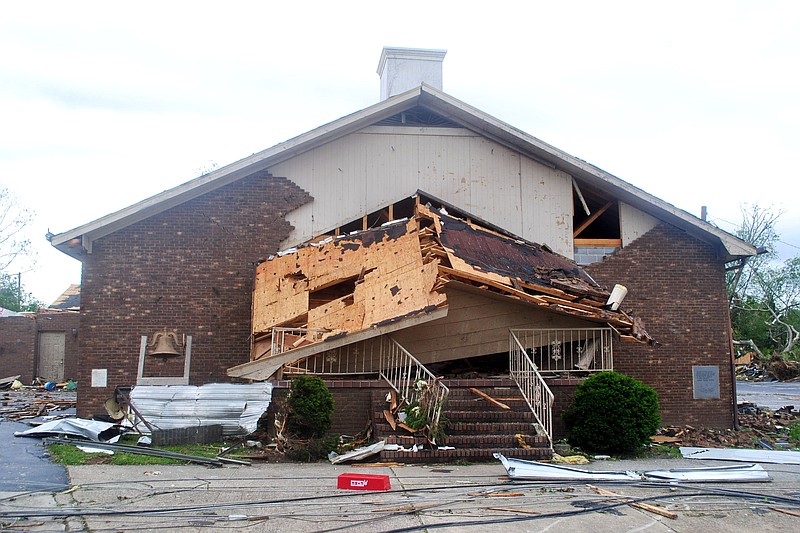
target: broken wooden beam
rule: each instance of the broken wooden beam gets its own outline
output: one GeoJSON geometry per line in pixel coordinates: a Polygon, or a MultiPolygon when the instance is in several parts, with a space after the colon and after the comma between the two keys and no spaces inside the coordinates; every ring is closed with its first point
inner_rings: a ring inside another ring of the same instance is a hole
{"type": "Polygon", "coordinates": [[[511,407],[501,402],[496,400],[487,394],[474,388],[470,388],[469,391],[477,395],[496,406],[501,408],[505,410],[511,410],[511,407]]]}
{"type": "Polygon", "coordinates": [[[627,503],[631,506],[672,519],[677,519],[677,514],[653,505],[641,502],[636,502],[631,498],[625,497],[602,488],[587,484],[587,487],[601,495],[620,498],[621,502],[627,503]]]}

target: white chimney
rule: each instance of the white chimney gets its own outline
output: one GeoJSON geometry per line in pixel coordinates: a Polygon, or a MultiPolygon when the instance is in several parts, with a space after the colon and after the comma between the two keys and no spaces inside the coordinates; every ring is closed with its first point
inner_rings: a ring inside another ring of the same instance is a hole
{"type": "Polygon", "coordinates": [[[377,72],[381,80],[381,101],[416,87],[424,83],[442,91],[442,63],[447,50],[384,47],[381,56],[377,72]]]}

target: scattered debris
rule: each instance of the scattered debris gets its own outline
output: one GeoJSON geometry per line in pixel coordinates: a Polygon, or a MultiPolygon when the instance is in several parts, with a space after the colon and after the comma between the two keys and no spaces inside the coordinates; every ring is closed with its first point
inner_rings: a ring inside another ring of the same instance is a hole
{"type": "Polygon", "coordinates": [[[15,436],[20,437],[45,437],[63,435],[78,436],[96,442],[109,441],[113,438],[118,438],[122,428],[116,424],[106,422],[73,418],[66,418],[43,423],[36,427],[20,432],[15,432],[15,436]]]}
{"type": "Polygon", "coordinates": [[[800,452],[792,451],[761,450],[757,449],[747,449],[680,447],[680,451],[684,458],[693,459],[713,459],[735,461],[766,463],[785,464],[800,464],[800,452]]]}
{"type": "Polygon", "coordinates": [[[21,375],[12,376],[0,379],[0,389],[5,389],[10,388],[14,383],[18,381],[21,375]]]}
{"type": "Polygon", "coordinates": [[[737,359],[736,370],[736,375],[738,380],[747,381],[794,381],[800,379],[800,363],[785,358],[778,355],[773,356],[767,360],[762,360],[755,357],[747,357],[748,353],[744,356],[737,359]]]}
{"type": "Polygon", "coordinates": [[[0,395],[0,419],[14,421],[19,421],[31,419],[47,415],[55,411],[60,411],[76,407],[76,392],[65,392],[60,390],[50,391],[37,387],[23,387],[19,389],[4,390],[0,395]]]}
{"type": "Polygon", "coordinates": [[[470,392],[477,395],[492,404],[505,410],[511,410],[511,407],[493,398],[487,394],[479,390],[474,388],[469,388],[470,392]]]}
{"type": "Polygon", "coordinates": [[[341,454],[331,451],[328,456],[329,461],[333,464],[338,464],[350,461],[357,461],[380,453],[384,448],[385,440],[382,440],[369,446],[361,447],[347,453],[341,454]]]}
{"type": "Polygon", "coordinates": [[[624,502],[631,501],[630,506],[634,507],[672,519],[677,519],[677,514],[647,503],[637,502],[632,502],[632,500],[610,491],[591,485],[586,486],[600,495],[618,497],[622,499],[620,501],[624,502]]]}
{"type": "Polygon", "coordinates": [[[769,409],[761,408],[751,403],[743,403],[738,406],[739,429],[696,428],[690,425],[665,427],[660,429],[657,435],[651,437],[651,441],[657,444],[676,447],[683,446],[707,448],[752,448],[758,446],[767,448],[796,447],[800,446],[800,442],[792,432],[793,427],[800,425],[800,412],[796,411],[793,406],[786,406],[774,411],[769,409]]]}
{"type": "Polygon", "coordinates": [[[761,482],[770,481],[768,473],[758,464],[687,469],[655,470],[642,472],[630,471],[593,471],[511,458],[507,458],[500,453],[493,454],[502,464],[511,479],[541,480],[552,481],[582,481],[586,480],[603,481],[648,481],[671,482],[761,482]]]}

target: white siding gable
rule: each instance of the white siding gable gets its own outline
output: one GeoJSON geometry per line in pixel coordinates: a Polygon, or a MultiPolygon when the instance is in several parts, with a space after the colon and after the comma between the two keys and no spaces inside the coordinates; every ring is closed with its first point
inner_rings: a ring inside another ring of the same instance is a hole
{"type": "Polygon", "coordinates": [[[286,177],[311,194],[313,201],[288,214],[287,218],[295,229],[282,247],[289,247],[331,230],[422,190],[528,240],[547,245],[560,254],[572,258],[572,192],[570,175],[555,170],[491,140],[465,129],[412,127],[373,126],[333,141],[269,168],[272,175],[286,177]]]}

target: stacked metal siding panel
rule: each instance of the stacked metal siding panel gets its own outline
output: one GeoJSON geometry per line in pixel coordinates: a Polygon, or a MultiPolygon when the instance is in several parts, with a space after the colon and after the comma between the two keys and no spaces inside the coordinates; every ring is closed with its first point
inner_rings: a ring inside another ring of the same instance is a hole
{"type": "MultiPolygon", "coordinates": [[[[146,420],[155,427],[161,429],[172,429],[196,426],[223,425],[223,435],[239,435],[252,433],[256,429],[259,418],[267,409],[271,400],[272,384],[268,382],[250,384],[230,384],[222,383],[197,386],[136,386],[131,393],[131,402],[146,420]]],[[[138,429],[146,430],[143,426],[138,429]]]]}

